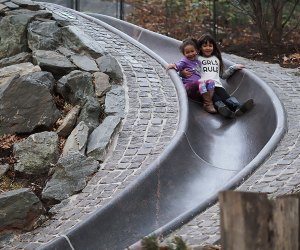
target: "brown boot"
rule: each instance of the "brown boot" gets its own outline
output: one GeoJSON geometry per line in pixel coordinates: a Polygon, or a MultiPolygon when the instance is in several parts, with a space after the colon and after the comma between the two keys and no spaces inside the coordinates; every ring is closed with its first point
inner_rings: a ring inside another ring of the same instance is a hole
{"type": "Polygon", "coordinates": [[[214,91],[210,91],[208,92],[207,92],[203,94],[202,93],[203,101],[203,106],[204,110],[208,112],[209,113],[213,113],[211,114],[217,113],[216,109],[214,108],[212,100],[213,92],[214,91]]]}
{"type": "Polygon", "coordinates": [[[210,90],[208,92],[210,96],[210,100],[213,108],[215,112],[213,113],[215,113],[219,112],[215,109],[213,100],[214,90],[214,89],[210,90]]]}

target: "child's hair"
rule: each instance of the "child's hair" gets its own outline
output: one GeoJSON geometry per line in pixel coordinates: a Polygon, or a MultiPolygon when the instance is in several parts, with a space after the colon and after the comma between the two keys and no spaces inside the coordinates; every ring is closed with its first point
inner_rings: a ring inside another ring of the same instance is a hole
{"type": "Polygon", "coordinates": [[[193,38],[188,38],[184,40],[183,40],[179,48],[182,54],[184,54],[184,50],[186,46],[190,45],[194,46],[194,47],[198,53],[198,51],[197,40],[193,38]]]}
{"type": "Polygon", "coordinates": [[[214,38],[209,34],[205,34],[201,36],[197,42],[199,53],[202,57],[203,55],[203,54],[201,50],[202,45],[204,44],[211,43],[213,46],[213,50],[212,55],[216,56],[219,59],[220,63],[220,72],[222,75],[224,67],[222,57],[221,52],[214,38]]]}

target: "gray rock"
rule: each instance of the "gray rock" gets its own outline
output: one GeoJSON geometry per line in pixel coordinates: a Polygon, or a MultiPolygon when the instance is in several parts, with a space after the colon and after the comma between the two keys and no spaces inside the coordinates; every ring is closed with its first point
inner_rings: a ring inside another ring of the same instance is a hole
{"type": "Polygon", "coordinates": [[[85,55],[71,55],[70,59],[73,63],[74,64],[80,69],[84,71],[92,72],[99,71],[98,67],[94,59],[91,58],[85,55]]]}
{"type": "Polygon", "coordinates": [[[1,177],[6,174],[6,173],[9,169],[9,164],[1,164],[0,167],[0,177],[1,177]]]}
{"type": "Polygon", "coordinates": [[[85,102],[85,98],[88,96],[95,97],[93,82],[92,74],[88,72],[78,71],[80,70],[75,70],[63,77],[57,82],[56,92],[60,94],[65,100],[73,105],[76,105],[85,102]]]}
{"type": "Polygon", "coordinates": [[[24,15],[20,15],[6,16],[0,19],[0,59],[18,54],[19,53],[28,51],[27,40],[27,26],[32,17],[22,14],[24,15]]]}
{"type": "Polygon", "coordinates": [[[4,58],[0,60],[0,68],[3,67],[9,66],[15,64],[19,64],[28,62],[32,62],[32,57],[31,53],[26,52],[22,52],[18,54],[10,57],[4,58]]]}
{"type": "Polygon", "coordinates": [[[19,7],[20,6],[12,2],[5,2],[4,4],[10,9],[18,9],[19,7]]]}
{"type": "Polygon", "coordinates": [[[72,108],[63,120],[62,124],[58,127],[57,131],[56,131],[58,135],[65,138],[69,136],[72,131],[73,130],[77,120],[78,115],[81,109],[79,105],[77,105],[72,108]]]}
{"type": "Polygon", "coordinates": [[[117,133],[119,124],[121,120],[120,117],[116,116],[109,116],[104,119],[104,120],[91,134],[89,137],[87,149],[87,155],[92,157],[99,161],[103,162],[104,161],[108,151],[110,145],[114,135],[117,133]]]}
{"type": "Polygon", "coordinates": [[[26,16],[30,17],[30,21],[34,19],[42,18],[43,19],[50,19],[52,17],[52,13],[46,10],[38,10],[36,11],[27,9],[19,8],[17,9],[11,10],[6,12],[5,15],[8,16],[26,15],[26,16]]]}
{"type": "Polygon", "coordinates": [[[97,58],[103,55],[105,52],[104,48],[102,47],[89,36],[82,31],[82,30],[75,26],[67,26],[62,28],[63,40],[64,45],[74,51],[80,54],[89,55],[93,58],[97,58]]]}
{"type": "Polygon", "coordinates": [[[100,104],[97,99],[93,97],[88,96],[85,98],[85,102],[83,105],[81,109],[80,115],[78,116],[77,123],[80,123],[82,120],[88,127],[90,132],[96,128],[99,125],[100,121],[100,117],[101,109],[100,104]]]}
{"type": "Polygon", "coordinates": [[[0,85],[8,79],[13,77],[26,75],[30,73],[37,72],[41,71],[41,68],[38,66],[36,66],[29,62],[25,62],[27,63],[23,63],[11,65],[1,68],[0,69],[0,85]]]}
{"type": "Polygon", "coordinates": [[[75,152],[81,153],[81,154],[85,155],[86,148],[89,131],[89,128],[83,121],[79,123],[71,133],[66,142],[63,149],[62,155],[65,156],[70,153],[75,152]]]}
{"type": "Polygon", "coordinates": [[[0,14],[6,11],[7,9],[8,11],[8,7],[5,5],[1,3],[0,4],[0,14]]]}
{"type": "Polygon", "coordinates": [[[116,86],[116,85],[106,94],[105,105],[105,112],[106,114],[117,115],[122,118],[124,118],[125,114],[125,92],[122,86],[116,86]]]}
{"type": "Polygon", "coordinates": [[[23,8],[26,8],[30,10],[35,11],[39,10],[40,8],[39,4],[33,1],[27,0],[10,0],[14,3],[23,8]]]}
{"type": "Polygon", "coordinates": [[[97,97],[102,97],[110,90],[112,86],[109,81],[109,76],[106,74],[102,72],[96,72],[93,74],[94,80],[95,92],[97,97]]]}
{"type": "Polygon", "coordinates": [[[47,173],[53,164],[54,166],[59,158],[59,147],[58,149],[59,142],[58,135],[54,132],[41,132],[29,136],[29,137],[22,141],[14,144],[13,148],[15,159],[16,157],[17,162],[14,166],[15,170],[22,173],[34,175],[38,175],[47,173]]]}
{"type": "Polygon", "coordinates": [[[56,21],[60,27],[69,26],[67,25],[72,25],[72,20],[70,19],[66,19],[66,15],[67,17],[68,15],[65,11],[63,15],[60,14],[62,13],[57,12],[59,13],[54,12],[53,15],[53,19],[56,20],[56,21]]]}
{"type": "Polygon", "coordinates": [[[95,173],[99,168],[99,163],[91,157],[87,157],[77,152],[72,152],[60,158],[55,168],[55,171],[52,177],[47,183],[42,193],[43,199],[52,200],[56,200],[61,201],[82,190],[86,186],[88,179],[88,177],[95,173]]]}
{"type": "Polygon", "coordinates": [[[118,61],[113,57],[109,55],[105,55],[103,56],[102,56],[96,60],[97,63],[100,71],[105,73],[109,75],[112,81],[113,81],[116,83],[121,83],[123,80],[123,75],[122,68],[118,61]]]}
{"type": "Polygon", "coordinates": [[[62,54],[63,55],[64,55],[69,58],[70,57],[73,55],[75,55],[75,52],[74,52],[67,48],[62,46],[60,46],[55,50],[58,52],[62,54]]]}
{"type": "Polygon", "coordinates": [[[65,56],[54,51],[42,50],[37,50],[32,53],[33,58],[33,63],[38,65],[40,66],[42,70],[51,72],[54,76],[56,76],[60,77],[67,74],[76,69],[76,66],[70,62],[70,60],[65,56]]]}
{"type": "Polygon", "coordinates": [[[25,62],[23,63],[11,65],[1,68],[0,69],[0,79],[2,78],[14,76],[18,75],[20,76],[25,75],[29,73],[40,71],[41,71],[41,68],[38,66],[34,65],[30,62],[25,62]]]}
{"type": "Polygon", "coordinates": [[[54,21],[48,20],[50,21],[37,21],[31,22],[28,26],[28,44],[30,49],[34,51],[35,50],[55,50],[59,45],[61,41],[61,30],[58,26],[56,22],[54,21]]]}
{"type": "Polygon", "coordinates": [[[0,194],[0,231],[2,231],[14,229],[29,230],[33,229],[35,222],[41,215],[45,213],[45,210],[41,202],[38,198],[30,189],[26,188],[19,189],[10,191],[0,194]]]}
{"type": "Polygon", "coordinates": [[[53,83],[53,78],[51,74],[47,72],[35,72],[19,77],[13,79],[4,86],[1,85],[0,92],[0,136],[4,134],[23,133],[31,133],[38,130],[48,130],[53,127],[54,124],[58,118],[60,113],[55,104],[51,94],[51,86],[53,83]]]}
{"type": "MultiPolygon", "coordinates": [[[[25,133],[29,134],[40,131],[51,130],[58,118],[60,113],[55,104],[53,98],[53,93],[61,95],[65,102],[76,106],[70,111],[56,132],[45,132],[33,134],[23,141],[14,144],[14,155],[17,161],[14,166],[15,170],[24,173],[33,175],[54,173],[44,189],[42,195],[44,199],[61,201],[79,192],[84,188],[91,177],[99,168],[99,161],[104,161],[118,127],[125,112],[125,93],[123,88],[119,86],[112,87],[112,83],[121,83],[123,79],[123,71],[117,60],[111,56],[105,56],[104,42],[95,41],[82,30],[74,26],[61,27],[70,23],[62,17],[54,21],[50,12],[41,10],[38,4],[29,0],[0,0],[0,120],[0,134],[25,133]],[[111,115],[99,126],[100,117],[102,110],[97,97],[103,101],[108,95],[105,109],[111,115]],[[59,142],[58,135],[67,138],[62,154],[59,156],[59,142]],[[91,157],[86,156],[88,140],[90,153],[91,157]],[[9,10],[3,3],[10,5],[9,10]],[[93,130],[93,136],[88,136],[93,130]]],[[[39,223],[37,217],[22,224],[2,223],[2,208],[6,208],[0,200],[0,233],[2,224],[7,225],[4,229],[31,229],[39,223]]],[[[0,174],[6,172],[9,165],[0,165],[0,174]]],[[[10,213],[14,213],[14,207],[10,206],[10,213]]]]}

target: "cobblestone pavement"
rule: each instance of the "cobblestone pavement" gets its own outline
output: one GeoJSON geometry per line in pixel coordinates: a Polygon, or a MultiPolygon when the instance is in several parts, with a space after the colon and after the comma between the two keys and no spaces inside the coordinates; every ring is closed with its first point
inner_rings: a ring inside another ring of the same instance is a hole
{"type": "MultiPolygon", "coordinates": [[[[55,215],[35,231],[14,236],[5,235],[0,238],[0,249],[34,249],[63,233],[77,223],[85,219],[87,215],[95,209],[101,207],[114,197],[142,172],[154,161],[168,144],[176,132],[179,120],[179,106],[175,88],[163,67],[150,57],[137,48],[106,29],[68,11],[62,7],[53,7],[56,13],[82,29],[96,41],[106,48],[109,53],[118,59],[123,68],[125,76],[125,85],[127,96],[127,115],[116,140],[114,149],[106,161],[101,165],[101,169],[91,180],[82,193],[73,196],[51,210],[55,215]]],[[[288,131],[270,158],[244,183],[237,189],[245,191],[266,192],[274,196],[289,193],[298,189],[300,185],[300,171],[297,166],[300,149],[298,140],[300,131],[298,103],[300,102],[300,72],[296,69],[285,69],[273,64],[253,61],[231,55],[224,56],[234,62],[244,63],[248,69],[252,71],[271,86],[284,104],[288,118],[288,131]]],[[[211,244],[219,239],[219,212],[218,205],[214,205],[172,234],[170,238],[174,235],[180,235],[192,246],[211,244]]]]}

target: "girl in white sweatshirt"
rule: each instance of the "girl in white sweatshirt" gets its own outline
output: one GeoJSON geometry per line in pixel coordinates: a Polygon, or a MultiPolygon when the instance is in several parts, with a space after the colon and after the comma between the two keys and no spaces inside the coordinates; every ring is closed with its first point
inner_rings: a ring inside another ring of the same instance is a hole
{"type": "Polygon", "coordinates": [[[250,99],[240,105],[239,101],[234,97],[229,95],[223,86],[221,82],[220,78],[225,79],[229,78],[233,73],[245,67],[241,64],[237,64],[230,66],[225,72],[221,54],[216,42],[212,36],[208,34],[204,34],[198,41],[199,55],[198,59],[200,60],[201,64],[201,81],[205,82],[208,81],[213,81],[215,84],[215,89],[213,97],[213,102],[218,112],[222,115],[226,117],[231,118],[241,115],[253,107],[253,99],[250,99]]]}

